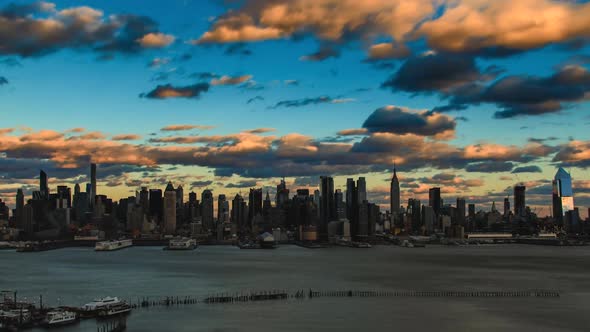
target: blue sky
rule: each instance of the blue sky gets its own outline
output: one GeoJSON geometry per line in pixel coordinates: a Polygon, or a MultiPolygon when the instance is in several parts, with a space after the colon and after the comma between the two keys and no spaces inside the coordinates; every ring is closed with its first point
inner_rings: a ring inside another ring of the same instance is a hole
{"type": "MultiPolygon", "coordinates": [[[[66,183],[83,182],[89,160],[109,166],[154,166],[148,178],[141,169],[114,171],[101,181],[107,193],[119,199],[139,185],[162,186],[163,178],[190,183],[207,180],[216,193],[233,193],[240,190],[225,187],[232,182],[255,181],[257,186],[273,186],[283,174],[293,187],[326,173],[335,174],[337,185],[343,185],[346,177],[366,176],[377,200],[387,209],[387,180],[394,159],[403,174],[418,186],[442,186],[450,200],[463,195],[487,208],[494,195],[522,180],[534,187],[546,186],[559,165],[567,166],[578,182],[581,204],[590,205],[587,155],[574,150],[590,146],[588,99],[579,95],[590,95],[590,49],[585,43],[590,37],[590,26],[577,16],[590,11],[588,3],[566,4],[547,0],[512,4],[508,1],[495,2],[497,12],[526,20],[528,9],[539,14],[531,19],[537,30],[528,31],[527,24],[506,23],[507,16],[496,16],[474,5],[474,1],[443,2],[429,12],[429,1],[418,1],[414,10],[407,13],[393,7],[398,1],[376,1],[371,5],[331,1],[276,1],[276,9],[268,2],[254,0],[234,3],[231,10],[223,1],[55,1],[51,3],[15,2],[20,8],[33,4],[35,9],[12,14],[13,3],[0,0],[0,29],[22,19],[33,24],[46,19],[68,24],[63,10],[88,7],[103,14],[85,23],[84,30],[114,22],[110,15],[145,16],[138,37],[105,53],[97,48],[119,38],[120,29],[108,36],[74,36],[60,30],[67,42],[44,42],[33,32],[21,32],[16,40],[0,33],[0,76],[8,82],[0,85],[0,128],[14,129],[0,136],[0,147],[5,165],[31,165],[30,175],[38,173],[37,164],[67,170],[53,181],[66,183]],[[344,129],[362,129],[367,118],[378,111],[383,125],[359,135],[336,135],[344,129]],[[406,45],[410,52],[371,58],[373,45],[406,45]],[[201,82],[207,89],[187,98],[159,94],[158,86],[174,93],[201,82]],[[393,21],[377,22],[372,16],[391,13],[411,22],[411,30],[393,21]],[[45,130],[60,133],[61,137],[36,137],[36,147],[25,144],[22,137],[45,130]],[[164,126],[185,124],[214,127],[207,130],[161,131],[164,126]],[[145,154],[141,149],[162,148],[143,160],[118,157],[124,147],[130,156],[145,154]],[[465,29],[446,35],[437,35],[449,25],[438,25],[435,34],[426,25],[451,23],[465,29]],[[156,141],[161,138],[202,136],[203,141],[186,143],[156,141]],[[159,39],[156,45],[138,46],[139,37],[155,33],[159,39]],[[474,166],[496,166],[501,162],[512,164],[501,171],[472,171],[474,166]],[[315,61],[301,59],[322,49],[336,55],[315,61]],[[556,12],[564,12],[573,26],[579,19],[579,30],[569,32],[566,21],[559,23],[556,12]],[[480,145],[489,152],[484,156],[467,155],[467,147],[480,145]],[[466,19],[454,21],[455,10],[479,17],[476,24],[466,19]],[[464,108],[433,115],[423,113],[445,105],[464,108]],[[76,147],[67,138],[100,131],[102,138],[78,138],[76,147]],[[446,149],[461,156],[444,162],[436,154],[446,149]],[[436,174],[454,174],[456,181],[435,183],[436,174]],[[23,54],[21,40],[36,44],[34,54],[23,54]],[[279,7],[288,13],[277,23],[268,18],[279,7]],[[492,91],[495,83],[505,83],[511,79],[522,84],[492,91]],[[391,153],[372,145],[375,139],[387,140],[391,153]],[[193,149],[182,156],[163,156],[176,148],[193,149]],[[522,166],[539,166],[535,172],[511,173],[522,166]],[[445,72],[446,62],[462,59],[459,67],[445,72]],[[112,137],[129,133],[142,138],[120,141],[112,137]],[[508,108],[515,112],[502,119],[493,115],[508,108]],[[274,128],[263,133],[239,134],[255,128],[274,128]],[[463,92],[471,84],[490,91],[463,92]],[[237,80],[230,84],[214,83],[224,77],[237,80]],[[562,73],[567,81],[547,78],[562,73]],[[362,29],[354,24],[365,13],[362,29]],[[197,78],[193,73],[209,73],[209,78],[197,78]],[[260,37],[261,31],[280,35],[260,37]],[[501,57],[489,50],[507,51],[501,57]],[[399,78],[405,68],[412,75],[399,78]],[[84,128],[84,132],[67,132],[73,128],[84,128]],[[204,38],[206,33],[217,33],[215,38],[204,38]],[[305,14],[298,21],[293,18],[299,13],[305,14]],[[161,65],[148,65],[158,58],[161,65]],[[411,59],[420,65],[410,68],[411,59]],[[227,54],[232,47],[238,54],[227,54]],[[437,66],[427,67],[430,59],[437,66]],[[549,140],[530,142],[530,138],[549,140]],[[341,143],[328,142],[329,137],[341,143]]],[[[34,183],[0,163],[0,197],[12,203],[15,189],[24,185],[30,192],[34,183]]],[[[416,188],[407,188],[402,199],[425,194],[416,188]]],[[[531,196],[534,205],[550,201],[548,195],[531,196]]],[[[84,13],[79,9],[76,18],[82,20],[84,13]]],[[[204,187],[194,186],[199,193],[204,187]]]]}

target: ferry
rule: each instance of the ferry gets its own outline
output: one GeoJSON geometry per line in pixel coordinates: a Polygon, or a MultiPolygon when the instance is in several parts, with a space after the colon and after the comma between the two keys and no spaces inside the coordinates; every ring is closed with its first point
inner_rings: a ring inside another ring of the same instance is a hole
{"type": "Polygon", "coordinates": [[[78,318],[77,314],[75,312],[64,310],[58,311],[51,311],[47,313],[44,321],[44,325],[48,327],[64,325],[72,324],[77,322],[78,318]]]}
{"type": "Polygon", "coordinates": [[[99,311],[98,313],[99,317],[107,317],[119,315],[128,314],[132,309],[132,308],[129,304],[125,302],[121,302],[120,304],[113,305],[108,307],[108,308],[100,310],[99,311]]]}
{"type": "Polygon", "coordinates": [[[193,250],[197,248],[198,246],[197,242],[195,239],[187,238],[174,238],[169,240],[168,246],[163,249],[170,250],[193,250]]]}
{"type": "Polygon", "coordinates": [[[118,297],[106,297],[102,298],[96,299],[89,303],[85,304],[82,308],[83,311],[87,311],[89,312],[101,310],[106,309],[113,306],[119,305],[125,303],[125,302],[118,299],[118,297]]]}
{"type": "Polygon", "coordinates": [[[123,240],[113,240],[98,242],[95,245],[95,251],[111,251],[123,249],[129,247],[133,246],[133,241],[130,239],[125,239],[123,240]]]}

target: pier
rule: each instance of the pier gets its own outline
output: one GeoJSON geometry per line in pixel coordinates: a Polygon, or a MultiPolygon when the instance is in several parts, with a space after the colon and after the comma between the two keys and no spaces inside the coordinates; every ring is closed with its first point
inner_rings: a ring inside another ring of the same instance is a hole
{"type": "MultiPolygon", "coordinates": [[[[538,289],[528,290],[505,290],[501,291],[487,290],[356,290],[352,289],[330,290],[320,290],[308,288],[294,291],[280,290],[272,290],[225,293],[203,296],[195,296],[189,295],[179,296],[135,297],[126,301],[134,311],[152,307],[174,307],[201,304],[209,305],[273,301],[290,301],[311,300],[319,298],[419,298],[483,298],[487,299],[510,298],[539,298],[558,299],[561,295],[559,291],[538,289]]],[[[96,313],[88,312],[79,307],[71,306],[63,306],[59,308],[43,307],[42,296],[38,307],[34,304],[17,301],[15,292],[12,298],[5,297],[3,302],[0,302],[0,323],[14,331],[35,326],[41,326],[46,313],[52,310],[63,309],[79,313],[80,319],[89,319],[100,318],[96,313]]],[[[117,332],[126,330],[126,322],[123,316],[119,321],[109,322],[97,328],[97,332],[117,332]]]]}

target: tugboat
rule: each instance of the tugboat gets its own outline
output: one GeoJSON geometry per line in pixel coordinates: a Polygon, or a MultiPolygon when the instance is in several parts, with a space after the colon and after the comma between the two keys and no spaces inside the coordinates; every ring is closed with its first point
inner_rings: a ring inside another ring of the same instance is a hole
{"type": "Polygon", "coordinates": [[[114,240],[98,242],[95,245],[95,251],[113,251],[122,249],[133,246],[133,241],[130,239],[124,239],[122,240],[114,240]]]}
{"type": "Polygon", "coordinates": [[[44,321],[44,325],[48,327],[58,326],[72,324],[78,322],[78,317],[76,313],[71,311],[63,310],[59,310],[57,311],[51,311],[46,314],[44,321]]]}
{"type": "Polygon", "coordinates": [[[197,249],[198,245],[195,239],[187,238],[172,238],[174,239],[170,239],[168,246],[163,249],[167,250],[192,250],[197,249]]]}

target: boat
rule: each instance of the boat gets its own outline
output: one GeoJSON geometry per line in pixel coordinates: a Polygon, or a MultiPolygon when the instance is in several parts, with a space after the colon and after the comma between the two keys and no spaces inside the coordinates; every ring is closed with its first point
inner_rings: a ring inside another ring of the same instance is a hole
{"type": "Polygon", "coordinates": [[[91,302],[84,305],[82,308],[83,311],[88,311],[90,312],[102,310],[114,306],[121,304],[126,302],[120,300],[118,297],[108,297],[107,295],[107,297],[95,299],[91,302]]]}
{"type": "Polygon", "coordinates": [[[121,302],[121,303],[114,305],[108,307],[104,309],[98,311],[98,316],[101,317],[109,317],[119,315],[128,314],[132,309],[132,308],[129,304],[125,302],[121,302]]]}
{"type": "Polygon", "coordinates": [[[17,246],[16,251],[19,252],[38,252],[52,250],[59,249],[63,248],[67,246],[67,242],[63,241],[35,241],[31,242],[29,241],[17,246]]]}
{"type": "Polygon", "coordinates": [[[258,241],[261,249],[272,249],[276,248],[276,243],[275,239],[273,235],[267,232],[264,233],[258,236],[258,241]]]}
{"type": "Polygon", "coordinates": [[[58,310],[56,311],[51,311],[47,313],[44,321],[44,325],[48,327],[64,325],[72,324],[78,322],[78,317],[77,313],[71,311],[63,310],[58,310]]]}
{"type": "Polygon", "coordinates": [[[197,249],[198,245],[195,239],[187,238],[174,238],[169,241],[167,248],[166,246],[165,249],[168,250],[192,250],[197,249]]]}
{"type": "Polygon", "coordinates": [[[133,246],[133,241],[130,239],[124,239],[122,240],[113,240],[98,242],[95,245],[95,251],[111,251],[123,249],[129,247],[133,246]]]}

